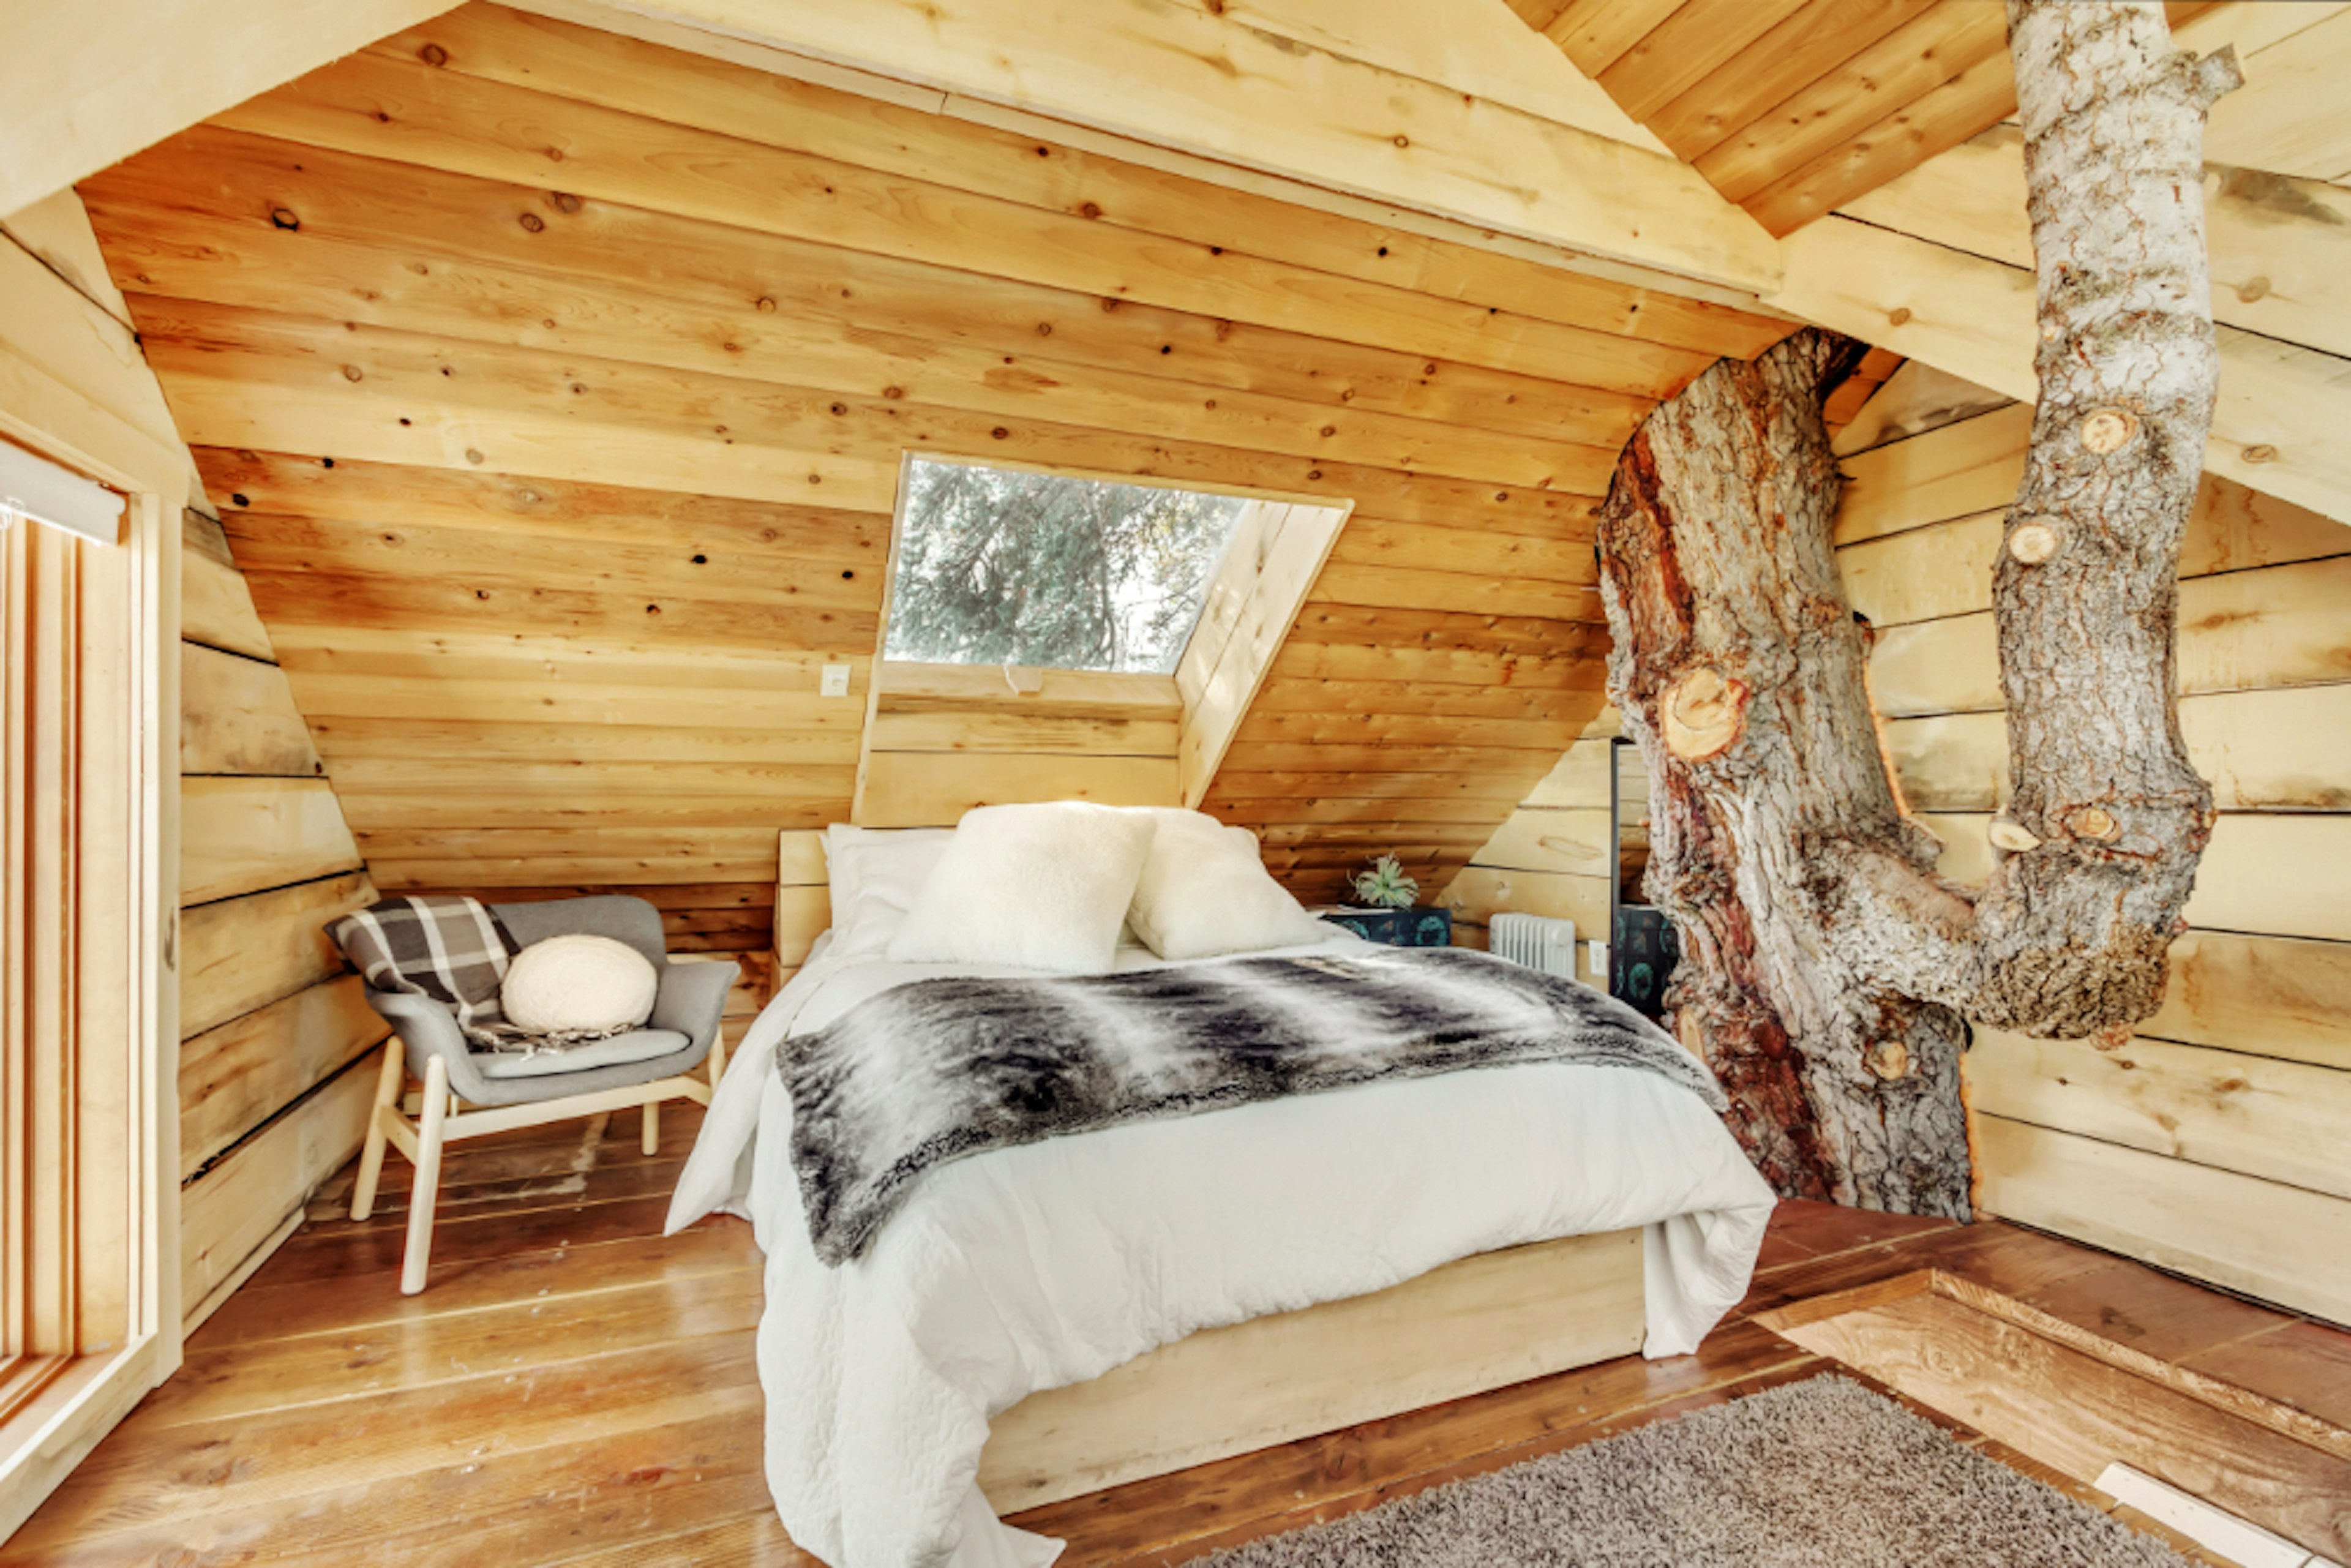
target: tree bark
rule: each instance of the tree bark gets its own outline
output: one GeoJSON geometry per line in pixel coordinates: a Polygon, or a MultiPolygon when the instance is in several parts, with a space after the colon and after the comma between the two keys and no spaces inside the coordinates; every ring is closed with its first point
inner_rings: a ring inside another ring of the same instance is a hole
{"type": "Polygon", "coordinates": [[[1653,786],[1647,896],[1676,921],[1684,954],[1668,1001],[1677,1031],[1702,1047],[1734,1103],[1733,1126],[1781,1192],[1905,1212],[1964,1213],[1969,1177],[1957,1068],[1965,1030],[1956,1016],[1878,982],[1823,938],[1829,920],[1812,866],[1826,844],[1865,843],[1928,875],[1940,846],[1904,816],[1882,758],[1864,680],[1869,632],[1846,608],[1831,545],[1840,483],[1821,410],[1823,396],[1858,363],[1863,345],[1807,329],[1747,364],[1723,361],[1652,416],[1625,453],[1602,517],[1603,591],[1614,634],[1611,691],[1648,765],[1653,786]]]}
{"type": "Polygon", "coordinates": [[[2218,377],[2200,205],[2203,111],[2237,79],[2231,56],[2198,63],[2172,52],[2158,0],[2009,0],[2036,249],[2041,395],[2022,482],[1992,588],[2011,747],[2011,803],[1991,827],[1996,868],[1980,893],[1938,878],[1938,843],[1906,816],[1878,740],[1865,679],[1870,632],[1845,606],[1830,546],[1839,484],[1820,406],[1862,350],[1834,334],[1802,331],[1749,364],[1722,361],[1652,415],[1625,452],[1601,519],[1602,589],[1614,639],[1610,687],[1655,780],[1649,896],[1677,920],[1686,954],[1668,1002],[1677,1028],[1712,1061],[1734,1101],[1733,1127],[1781,1191],[1906,1212],[1970,1214],[1968,1153],[1958,1071],[1967,1017],[2029,1033],[2072,1038],[2126,1028],[2160,1004],[2166,959],[2211,821],[2210,793],[2189,764],[2175,716],[2173,650],[2179,549],[2200,472],[2218,377]]]}

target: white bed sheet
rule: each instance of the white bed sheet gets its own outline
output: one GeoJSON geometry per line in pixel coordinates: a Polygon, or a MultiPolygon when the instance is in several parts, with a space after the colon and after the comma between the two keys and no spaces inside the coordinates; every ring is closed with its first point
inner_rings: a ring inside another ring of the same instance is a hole
{"type": "MultiPolygon", "coordinates": [[[[1560,1237],[1646,1226],[1647,1356],[1687,1354],[1744,1291],[1775,1200],[1718,1119],[1695,1095],[1648,1072],[1552,1063],[1480,1070],[1238,1107],[995,1151],[930,1172],[864,1258],[834,1270],[813,1257],[789,1157],[791,1107],[771,1061],[778,1040],[820,1027],[870,995],[920,977],[1019,972],[829,958],[823,945],[756,1022],[726,1072],[672,1202],[671,1231],[721,1208],[750,1218],[768,1261],[758,1352],[768,1404],[766,1468],[782,1520],[797,1543],[837,1568],[1043,1568],[1060,1543],[998,1523],[974,1480],[989,1419],[1033,1391],[1084,1381],[1193,1331],[1381,1290],[1472,1253],[1560,1237]]],[[[1125,948],[1120,968],[1157,966],[1146,949],[1125,948]]],[[[1354,945],[1343,934],[1298,953],[1354,945]]]]}

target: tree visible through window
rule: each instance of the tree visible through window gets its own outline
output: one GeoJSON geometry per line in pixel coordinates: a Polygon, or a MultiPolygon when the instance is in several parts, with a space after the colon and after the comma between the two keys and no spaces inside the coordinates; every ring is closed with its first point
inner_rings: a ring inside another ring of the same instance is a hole
{"type": "Polygon", "coordinates": [[[1000,663],[1080,670],[1172,673],[1199,616],[1203,599],[1247,500],[1227,496],[917,459],[911,461],[885,656],[894,660],[968,664],[1000,663]]]}

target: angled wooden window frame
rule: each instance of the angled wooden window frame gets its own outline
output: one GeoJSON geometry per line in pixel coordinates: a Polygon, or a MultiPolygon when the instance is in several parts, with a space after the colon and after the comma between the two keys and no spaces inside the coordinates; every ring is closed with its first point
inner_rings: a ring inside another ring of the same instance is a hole
{"type": "MultiPolygon", "coordinates": [[[[1173,777],[1164,795],[1110,803],[1199,806],[1355,507],[1352,498],[1002,459],[992,455],[913,448],[902,453],[879,624],[866,678],[866,707],[850,821],[868,826],[952,825],[960,813],[944,793],[911,815],[875,808],[875,762],[897,754],[878,741],[886,707],[912,701],[934,709],[1098,716],[1114,721],[1150,719],[1164,712],[1178,723],[1173,777]],[[940,664],[892,659],[886,654],[906,527],[906,500],[916,463],[951,465],[1233,497],[1250,504],[1229,535],[1172,675],[1015,666],[940,664]]],[[[1017,780],[1006,799],[1052,798],[1051,778],[1017,780]]]]}

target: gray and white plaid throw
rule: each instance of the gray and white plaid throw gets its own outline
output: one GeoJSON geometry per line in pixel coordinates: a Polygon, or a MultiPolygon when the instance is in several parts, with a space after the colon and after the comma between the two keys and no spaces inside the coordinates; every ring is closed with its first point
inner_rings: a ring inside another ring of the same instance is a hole
{"type": "Polygon", "coordinates": [[[535,1034],[508,1022],[502,1012],[501,990],[516,945],[494,915],[482,902],[468,896],[403,895],[388,899],[330,924],[327,930],[371,988],[423,996],[450,1007],[465,1039],[474,1046],[492,1051],[536,1054],[627,1032],[627,1028],[535,1034]]]}

